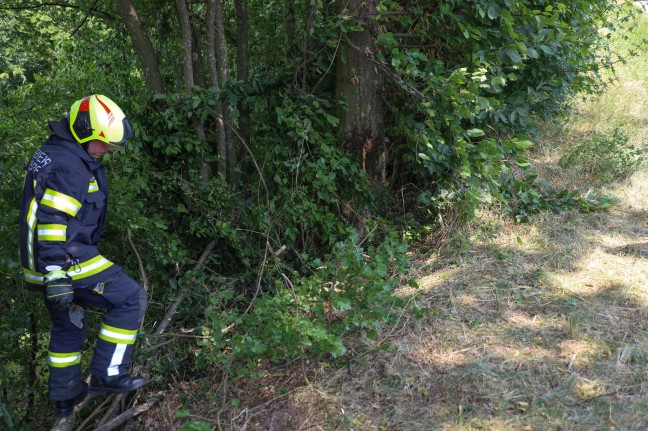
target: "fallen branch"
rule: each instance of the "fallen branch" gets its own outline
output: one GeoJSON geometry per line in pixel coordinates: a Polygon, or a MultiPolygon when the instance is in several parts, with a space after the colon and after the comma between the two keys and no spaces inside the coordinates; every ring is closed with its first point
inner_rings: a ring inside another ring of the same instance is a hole
{"type": "Polygon", "coordinates": [[[114,418],[105,424],[94,429],[94,431],[109,431],[114,429],[120,426],[129,420],[147,411],[151,408],[153,404],[149,403],[144,403],[133,407],[119,415],[114,418]]]}
{"type": "MultiPolygon", "coordinates": [[[[175,301],[169,309],[160,324],[155,331],[154,334],[160,334],[164,332],[170,323],[174,315],[185,298],[188,294],[190,290],[189,288],[184,288],[179,293],[175,301]]],[[[198,271],[204,266],[209,255],[215,247],[217,243],[217,239],[213,239],[204,249],[196,265],[194,266],[193,271],[198,271]]]]}

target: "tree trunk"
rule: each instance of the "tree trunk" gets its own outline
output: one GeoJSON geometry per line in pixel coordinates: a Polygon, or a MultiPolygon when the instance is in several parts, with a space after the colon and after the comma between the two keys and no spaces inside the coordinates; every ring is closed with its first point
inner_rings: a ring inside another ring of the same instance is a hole
{"type": "Polygon", "coordinates": [[[178,13],[178,17],[180,22],[182,35],[182,45],[184,54],[183,65],[183,74],[185,86],[185,92],[188,94],[192,94],[194,85],[192,49],[192,33],[188,10],[185,0],[176,0],[176,5],[178,13]]]}
{"type": "Polygon", "coordinates": [[[115,8],[122,21],[126,27],[133,43],[134,48],[138,56],[144,76],[147,89],[152,94],[164,92],[164,86],[158,63],[158,59],[150,39],[143,25],[139,19],[137,12],[130,0],[114,0],[115,8]]]}
{"type": "Polygon", "coordinates": [[[200,36],[196,30],[195,25],[191,25],[191,20],[190,23],[192,30],[192,58],[193,62],[194,84],[204,88],[208,88],[208,80],[205,74],[205,68],[203,55],[200,43],[200,36]]]}
{"type": "MultiPolygon", "coordinates": [[[[192,37],[192,29],[189,14],[185,0],[176,0],[176,4],[182,32],[182,43],[184,54],[183,66],[185,89],[187,95],[192,95],[194,88],[193,48],[192,37]]],[[[203,125],[198,118],[194,118],[193,122],[199,142],[206,142],[206,134],[203,125]]],[[[204,162],[200,168],[201,178],[203,181],[207,181],[209,177],[209,166],[204,162]]]]}
{"type": "Polygon", "coordinates": [[[293,0],[283,0],[284,12],[284,34],[285,38],[284,43],[284,53],[286,64],[290,64],[294,60],[295,50],[295,9],[293,0]]]}
{"type": "MultiPolygon", "coordinates": [[[[211,86],[218,86],[219,82],[219,72],[217,58],[216,54],[218,49],[217,44],[216,31],[217,19],[215,0],[208,0],[207,30],[208,48],[208,60],[211,82],[211,86]]],[[[223,115],[223,107],[221,102],[215,107],[215,113],[219,131],[217,144],[214,150],[218,157],[217,166],[217,172],[225,179],[227,175],[227,137],[223,115]]]]}
{"type": "MultiPolygon", "coordinates": [[[[236,0],[236,17],[237,39],[237,79],[242,82],[248,81],[249,77],[249,21],[247,0],[236,0]]],[[[239,113],[239,135],[244,144],[250,146],[250,131],[251,115],[249,106],[241,100],[238,105],[239,113]]]]}
{"type": "MultiPolygon", "coordinates": [[[[356,159],[362,168],[371,178],[374,186],[385,181],[385,169],[386,149],[384,141],[384,129],[383,124],[384,110],[383,89],[385,80],[369,57],[376,51],[373,37],[367,29],[361,32],[350,32],[343,42],[337,60],[337,75],[336,98],[347,106],[339,111],[339,131],[344,140],[344,146],[356,159]]],[[[338,0],[338,10],[347,14],[363,17],[374,12],[379,0],[338,0]]],[[[361,26],[369,25],[359,19],[361,26]]]]}
{"type": "MultiPolygon", "coordinates": [[[[224,18],[222,4],[222,0],[210,0],[210,4],[213,4],[215,16],[216,40],[216,54],[218,66],[218,76],[221,83],[229,80],[230,68],[224,29],[224,18]]],[[[238,184],[238,176],[236,172],[237,164],[237,160],[236,147],[232,138],[233,132],[229,107],[224,105],[223,110],[223,120],[225,129],[226,141],[227,176],[228,182],[235,191],[238,184]]]]}

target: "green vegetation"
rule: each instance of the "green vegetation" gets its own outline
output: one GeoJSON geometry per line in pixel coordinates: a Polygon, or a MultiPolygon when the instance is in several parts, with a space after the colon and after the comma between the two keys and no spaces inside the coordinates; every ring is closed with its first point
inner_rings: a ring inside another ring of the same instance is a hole
{"type": "MultiPolygon", "coordinates": [[[[185,1],[73,1],[49,5],[23,0],[0,2],[0,143],[0,278],[0,340],[6,347],[0,355],[0,420],[12,430],[42,429],[52,418],[46,394],[47,317],[38,297],[24,292],[17,260],[16,218],[24,164],[47,136],[46,121],[59,119],[73,101],[93,91],[111,96],[131,118],[136,132],[125,153],[106,156],[111,191],[109,217],[101,251],[148,285],[150,305],[141,339],[140,362],[147,362],[153,378],[152,395],[177,380],[263,382],[265,366],[299,360],[354,362],[357,339],[381,339],[385,324],[392,324],[412,307],[423,315],[452,313],[452,306],[434,308],[403,296],[396,288],[414,281],[409,240],[438,241],[437,247],[465,249],[465,242],[455,243],[456,227],[471,223],[488,209],[517,222],[542,220],[548,211],[609,209],[612,201],[605,190],[587,190],[545,174],[550,165],[537,159],[562,147],[548,135],[535,135],[537,123],[571,115],[576,95],[597,95],[646,36],[645,25],[628,39],[618,30],[631,22],[631,10],[613,1],[582,0],[569,2],[514,0],[423,2],[368,1],[335,2],[185,1]],[[177,299],[182,299],[166,334],[153,333],[177,299]],[[122,10],[137,9],[138,23],[122,10]],[[201,255],[215,240],[217,246],[201,261],[201,255]],[[131,42],[149,40],[149,46],[131,42]]],[[[603,182],[629,177],[642,167],[643,141],[635,135],[636,118],[594,131],[567,131],[590,137],[571,141],[570,151],[560,152],[565,169],[578,166],[603,182]]],[[[645,64],[621,69],[645,84],[645,64]]],[[[497,254],[505,261],[516,251],[503,249],[497,254]]],[[[471,327],[481,328],[483,320],[470,318],[471,327]]],[[[196,420],[184,428],[203,429],[196,420]]],[[[458,302],[460,295],[439,298],[458,302]]]]}
{"type": "Polygon", "coordinates": [[[437,242],[415,247],[414,269],[419,289],[401,287],[397,293],[414,306],[371,339],[356,337],[352,346],[354,354],[346,365],[327,360],[296,363],[286,367],[266,367],[263,379],[246,384],[236,382],[227,391],[220,387],[208,390],[206,398],[219,398],[218,406],[190,404],[193,400],[176,393],[174,400],[191,408],[204,426],[221,424],[224,429],[240,430],[259,423],[258,429],[393,430],[496,431],[541,430],[643,430],[648,422],[646,360],[648,294],[646,284],[648,269],[648,172],[645,167],[625,176],[610,178],[608,169],[585,171],[582,166],[558,163],[577,148],[608,141],[600,150],[611,147],[615,129],[625,124],[614,152],[605,153],[613,164],[617,152],[633,151],[648,139],[645,117],[648,110],[648,76],[632,73],[646,68],[648,16],[633,23],[627,39],[613,46],[639,46],[639,55],[617,67],[617,79],[600,95],[579,103],[566,121],[541,124],[533,139],[538,143],[528,155],[538,172],[537,180],[568,188],[579,196],[595,191],[615,194],[615,205],[605,212],[543,211],[526,223],[514,223],[498,211],[479,210],[479,217],[437,242]]]}

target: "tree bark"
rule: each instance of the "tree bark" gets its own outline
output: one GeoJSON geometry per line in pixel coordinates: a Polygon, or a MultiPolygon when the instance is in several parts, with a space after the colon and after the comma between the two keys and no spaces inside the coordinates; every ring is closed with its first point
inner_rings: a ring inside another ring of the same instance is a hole
{"type": "MultiPolygon", "coordinates": [[[[385,181],[385,170],[386,148],[384,140],[385,134],[383,125],[384,111],[384,102],[383,98],[384,78],[370,58],[375,51],[375,42],[370,32],[366,29],[361,32],[350,32],[343,42],[337,61],[337,75],[336,98],[346,106],[339,111],[339,131],[344,141],[344,146],[356,159],[362,168],[371,178],[374,186],[385,181]]],[[[375,12],[375,7],[380,0],[338,0],[338,10],[342,13],[363,17],[375,12]]],[[[366,28],[367,22],[359,22],[366,28]]]]}
{"type": "Polygon", "coordinates": [[[145,28],[139,19],[137,12],[130,0],[114,0],[115,9],[125,26],[133,43],[133,46],[138,56],[145,80],[146,87],[151,94],[162,93],[164,90],[164,85],[159,66],[157,55],[145,28]]]}
{"type": "MultiPolygon", "coordinates": [[[[185,0],[176,0],[176,5],[182,33],[182,44],[184,53],[183,68],[186,95],[192,95],[194,91],[194,81],[193,54],[192,28],[187,5],[185,0]]],[[[194,118],[193,122],[199,142],[206,143],[206,134],[203,125],[198,118],[194,118]]],[[[206,182],[209,178],[209,166],[204,162],[200,168],[201,179],[206,182]]]]}
{"type": "Polygon", "coordinates": [[[185,87],[185,92],[188,94],[192,94],[194,85],[193,70],[192,45],[192,33],[188,10],[185,0],[176,0],[176,6],[181,27],[182,39],[181,37],[184,55],[183,64],[183,75],[185,87]]]}
{"type": "Polygon", "coordinates": [[[293,0],[283,0],[284,12],[284,55],[286,63],[289,64],[294,60],[295,50],[295,9],[293,0]]]}
{"type": "MultiPolygon", "coordinates": [[[[219,85],[219,71],[216,51],[218,50],[216,33],[217,19],[217,9],[215,0],[208,0],[207,30],[208,48],[208,60],[211,82],[211,86],[215,87],[219,85]]],[[[217,144],[214,150],[218,157],[216,169],[219,175],[226,179],[227,175],[227,137],[223,115],[223,106],[220,102],[215,109],[215,113],[219,131],[217,144]]]]}
{"type": "MultiPolygon", "coordinates": [[[[230,76],[229,58],[227,48],[224,29],[224,16],[221,0],[210,0],[210,4],[214,7],[216,35],[216,54],[218,66],[218,76],[221,83],[226,82],[230,76]]],[[[237,160],[236,147],[232,139],[233,131],[229,107],[223,105],[223,118],[226,140],[227,179],[230,186],[235,190],[237,189],[238,180],[238,176],[236,172],[237,164],[237,160]]]]}
{"type": "MultiPolygon", "coordinates": [[[[237,50],[236,54],[237,70],[237,80],[246,83],[249,78],[249,20],[247,0],[236,0],[236,6],[237,50]]],[[[238,134],[244,145],[250,146],[250,140],[251,114],[249,106],[244,101],[239,101],[238,105],[239,113],[239,130],[238,134]]]]}

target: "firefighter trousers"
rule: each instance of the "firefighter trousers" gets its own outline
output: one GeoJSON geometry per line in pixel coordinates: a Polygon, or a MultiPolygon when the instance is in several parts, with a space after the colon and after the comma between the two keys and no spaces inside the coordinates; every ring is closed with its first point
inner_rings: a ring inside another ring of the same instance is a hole
{"type": "Polygon", "coordinates": [[[137,333],[145,313],[147,302],[146,292],[143,287],[120,269],[106,278],[103,282],[81,288],[74,288],[74,305],[70,310],[53,308],[49,302],[45,300],[52,322],[48,355],[49,375],[48,387],[50,399],[57,401],[71,399],[82,392],[84,388],[81,379],[82,348],[88,332],[88,322],[87,311],[89,304],[106,310],[99,331],[90,367],[91,374],[100,377],[114,376],[128,373],[137,333]]]}

